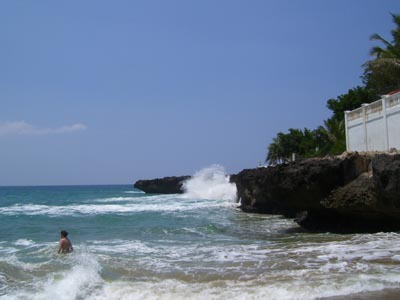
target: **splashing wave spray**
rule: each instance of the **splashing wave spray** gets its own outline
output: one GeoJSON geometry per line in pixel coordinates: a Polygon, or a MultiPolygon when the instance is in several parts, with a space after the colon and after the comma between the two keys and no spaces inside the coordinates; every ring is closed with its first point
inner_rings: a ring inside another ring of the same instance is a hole
{"type": "Polygon", "coordinates": [[[226,175],[224,167],[220,165],[215,164],[201,170],[195,173],[192,178],[188,180],[183,183],[184,195],[185,198],[194,198],[214,200],[218,200],[235,201],[237,191],[235,183],[230,183],[229,179],[229,175],[226,175]]]}

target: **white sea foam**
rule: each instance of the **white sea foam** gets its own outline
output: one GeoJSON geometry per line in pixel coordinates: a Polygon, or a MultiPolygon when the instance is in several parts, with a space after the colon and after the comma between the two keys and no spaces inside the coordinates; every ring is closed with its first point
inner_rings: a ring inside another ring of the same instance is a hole
{"type": "MultiPolygon", "coordinates": [[[[375,291],[387,288],[397,288],[400,283],[398,263],[400,259],[400,233],[381,233],[368,235],[298,234],[286,234],[282,232],[291,226],[292,221],[275,216],[233,213],[226,216],[226,211],[219,215],[210,214],[210,219],[203,220],[204,215],[195,210],[213,207],[220,208],[232,201],[221,198],[209,199],[174,195],[136,196],[115,197],[91,200],[83,203],[58,206],[26,204],[14,205],[0,208],[0,214],[34,214],[52,216],[102,214],[126,214],[145,211],[173,212],[166,217],[172,222],[164,223],[158,220],[145,228],[149,235],[143,234],[135,235],[138,229],[133,222],[131,235],[115,235],[116,230],[112,227],[109,235],[89,235],[95,240],[86,240],[87,247],[80,245],[77,238],[74,253],[63,256],[56,255],[57,242],[38,242],[44,239],[19,234],[9,241],[0,241],[0,300],[55,299],[67,300],[134,299],[228,299],[311,300],[321,297],[340,296],[358,292],[375,291]],[[176,222],[175,215],[185,220],[202,217],[191,222],[176,222]],[[190,213],[175,214],[180,211],[190,213]],[[213,225],[209,231],[208,224],[213,225]]],[[[127,216],[128,220],[136,221],[135,217],[127,216]]]]}
{"type": "Polygon", "coordinates": [[[139,241],[121,240],[110,240],[108,241],[92,241],[90,246],[88,246],[91,251],[96,252],[102,252],[116,254],[131,254],[133,253],[137,255],[141,255],[146,254],[144,255],[152,254],[156,251],[154,248],[150,247],[143,242],[139,241]]]}
{"type": "Polygon", "coordinates": [[[14,244],[18,246],[33,246],[35,244],[34,241],[26,239],[18,239],[14,244]]]}
{"type": "Polygon", "coordinates": [[[124,280],[106,281],[101,278],[99,267],[92,256],[81,264],[64,273],[60,273],[46,281],[36,284],[37,293],[30,293],[22,291],[0,297],[0,299],[57,299],[66,300],[81,299],[94,300],[107,299],[111,300],[162,299],[168,300],[199,299],[210,299],[251,300],[266,299],[266,294],[269,300],[312,300],[323,297],[340,296],[369,291],[378,291],[388,287],[396,287],[399,283],[399,276],[391,273],[387,278],[383,279],[378,275],[362,276],[344,276],[339,280],[335,282],[323,276],[312,280],[307,276],[302,276],[288,281],[284,279],[272,278],[264,274],[255,279],[248,280],[244,277],[236,280],[222,277],[205,282],[191,281],[185,281],[174,279],[124,280]]]}
{"type": "Polygon", "coordinates": [[[197,199],[222,200],[233,201],[236,199],[236,185],[229,182],[229,176],[227,176],[223,167],[219,165],[213,165],[203,169],[195,173],[193,177],[183,183],[183,188],[185,192],[183,197],[197,199]]]}
{"type": "Polygon", "coordinates": [[[157,195],[137,198],[131,197],[117,197],[93,200],[94,203],[80,204],[74,205],[56,206],[33,204],[18,204],[6,207],[0,207],[0,215],[42,215],[55,216],[78,215],[116,214],[125,214],[141,212],[164,212],[187,211],[205,208],[218,207],[226,206],[227,203],[215,201],[193,201],[187,198],[174,195],[157,195]],[[117,203],[121,201],[125,203],[117,203]]]}
{"type": "Polygon", "coordinates": [[[322,297],[339,296],[368,291],[377,291],[386,288],[396,288],[400,282],[400,276],[395,259],[399,250],[400,234],[381,234],[368,236],[357,235],[342,241],[313,242],[293,244],[293,243],[205,245],[200,242],[180,244],[145,242],[138,240],[121,240],[123,239],[90,241],[88,248],[77,246],[76,252],[62,258],[66,271],[49,273],[47,280],[39,280],[35,288],[36,292],[30,295],[27,291],[20,290],[2,297],[0,299],[86,299],[90,300],[109,299],[175,299],[264,299],[267,294],[269,300],[310,300],[322,297]],[[101,277],[101,264],[109,264],[115,272],[119,268],[123,269],[122,274],[136,274],[129,277],[120,277],[114,280],[107,280],[101,277]],[[385,263],[372,263],[368,256],[373,256],[385,263]],[[148,278],[142,275],[140,269],[149,274],[148,278]]]}
{"type": "Polygon", "coordinates": [[[39,270],[43,266],[48,265],[52,263],[50,258],[54,257],[57,245],[57,242],[43,243],[36,243],[30,240],[20,239],[9,245],[11,246],[0,247],[0,263],[4,263],[8,265],[11,269],[9,270],[15,270],[32,271],[39,270]]]}
{"type": "MultiPolygon", "coordinates": [[[[184,187],[185,191],[184,195],[153,195],[149,196],[113,197],[89,200],[84,204],[59,205],[29,204],[16,204],[4,207],[0,207],[0,215],[46,215],[55,217],[59,216],[74,215],[118,214],[124,214],[140,212],[169,212],[186,211],[207,208],[223,207],[233,205],[236,198],[236,188],[235,184],[229,182],[229,177],[225,173],[224,168],[218,165],[214,165],[198,172],[188,181],[184,182],[184,187]]],[[[125,193],[132,194],[144,194],[139,191],[125,191],[125,193]]]]}
{"type": "Polygon", "coordinates": [[[145,192],[141,191],[124,191],[124,193],[131,194],[145,194],[145,192]]]}
{"type": "MultiPolygon", "coordinates": [[[[0,249],[0,254],[12,254],[18,251],[15,247],[1,246],[0,249]]],[[[0,260],[2,260],[2,256],[0,256],[0,260]]]]}
{"type": "MultiPolygon", "coordinates": [[[[89,200],[86,202],[91,203],[91,202],[98,203],[104,203],[121,202],[142,203],[148,201],[168,200],[172,200],[175,198],[176,200],[176,195],[149,195],[151,196],[129,197],[115,197],[101,198],[93,200],[89,200]]],[[[144,194],[146,193],[142,193],[140,194],[144,194]]]]}
{"type": "Polygon", "coordinates": [[[70,300],[79,299],[91,299],[91,297],[96,291],[96,289],[102,285],[103,281],[100,275],[101,267],[95,257],[82,249],[79,250],[83,250],[80,254],[71,254],[70,257],[60,259],[66,259],[69,263],[73,265],[71,269],[66,268],[66,270],[58,273],[50,273],[48,278],[44,280],[36,281],[35,286],[36,293],[21,289],[14,294],[6,295],[0,299],[32,299],[36,300],[49,299],[70,300]]]}
{"type": "Polygon", "coordinates": [[[93,200],[89,201],[92,202],[106,203],[115,202],[130,202],[137,201],[135,202],[141,201],[141,198],[135,197],[108,197],[110,198],[105,198],[93,200]]]}
{"type": "MultiPolygon", "coordinates": [[[[81,252],[80,254],[74,257],[73,262],[76,265],[63,274],[61,280],[56,277],[50,279],[46,284],[42,293],[41,294],[49,299],[69,299],[84,299],[88,296],[90,296],[98,285],[102,283],[102,280],[100,276],[101,267],[95,257],[89,253],[81,252]]],[[[40,298],[39,294],[37,298],[40,298]]]]}
{"type": "Polygon", "coordinates": [[[14,267],[14,268],[26,271],[31,271],[39,268],[41,264],[37,263],[32,263],[24,262],[19,259],[15,253],[17,253],[16,251],[14,254],[8,255],[4,257],[0,257],[0,262],[4,262],[8,264],[10,266],[14,267]]]}
{"type": "MultiPolygon", "coordinates": [[[[306,279],[288,284],[284,282],[274,282],[263,281],[267,278],[261,277],[258,282],[220,280],[204,283],[199,282],[193,283],[189,283],[176,280],[168,280],[144,282],[142,281],[122,281],[107,283],[103,282],[102,286],[89,294],[80,293],[76,293],[76,288],[67,294],[61,295],[61,293],[47,293],[43,296],[62,296],[59,298],[47,298],[35,297],[32,299],[83,299],[78,296],[85,295],[84,299],[93,300],[107,299],[112,300],[117,300],[162,299],[166,300],[207,299],[211,300],[228,299],[247,300],[266,299],[266,294],[269,300],[310,300],[322,297],[337,296],[346,295],[363,291],[374,291],[383,289],[384,285],[379,282],[375,282],[376,277],[365,278],[355,277],[357,278],[343,280],[343,282],[332,287],[331,282],[326,281],[320,285],[316,285],[311,282],[306,282],[306,279]],[[75,295],[79,297],[74,298],[75,295]]],[[[61,291],[66,291],[65,286],[61,286],[61,291]]]]}

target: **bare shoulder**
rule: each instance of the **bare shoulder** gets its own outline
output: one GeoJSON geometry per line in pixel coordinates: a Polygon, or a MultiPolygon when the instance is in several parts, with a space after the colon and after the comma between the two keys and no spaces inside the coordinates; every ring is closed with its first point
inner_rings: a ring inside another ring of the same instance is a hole
{"type": "Polygon", "coordinates": [[[68,246],[70,244],[68,240],[64,238],[60,239],[60,245],[63,246],[68,246]]]}

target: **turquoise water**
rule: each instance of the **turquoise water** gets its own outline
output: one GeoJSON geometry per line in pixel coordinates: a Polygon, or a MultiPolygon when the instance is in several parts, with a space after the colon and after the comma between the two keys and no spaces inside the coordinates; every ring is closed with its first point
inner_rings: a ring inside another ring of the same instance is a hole
{"type": "MultiPolygon", "coordinates": [[[[147,195],[127,185],[100,186],[0,187],[0,299],[310,299],[397,287],[400,281],[400,235],[396,233],[361,234],[357,235],[314,234],[297,232],[294,221],[275,216],[242,213],[228,190],[232,188],[227,182],[219,182],[217,188],[202,192],[205,188],[201,181],[189,186],[187,193],[182,195],[147,195]],[[71,255],[57,255],[59,232],[63,229],[67,230],[75,249],[71,255]]],[[[206,186],[212,185],[216,178],[211,176],[211,181],[206,182],[206,186]]]]}

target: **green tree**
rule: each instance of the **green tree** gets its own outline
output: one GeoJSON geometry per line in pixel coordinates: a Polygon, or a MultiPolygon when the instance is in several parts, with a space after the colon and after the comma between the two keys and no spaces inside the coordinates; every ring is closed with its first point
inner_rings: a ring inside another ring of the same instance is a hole
{"type": "Polygon", "coordinates": [[[272,143],[268,146],[266,161],[267,162],[271,165],[274,165],[286,162],[287,158],[285,154],[284,155],[284,150],[281,143],[280,136],[283,133],[278,133],[277,137],[273,138],[273,139],[272,143]]]}
{"type": "Polygon", "coordinates": [[[345,94],[340,95],[335,99],[328,99],[327,106],[333,113],[332,117],[326,120],[323,125],[312,131],[306,128],[303,130],[290,128],[288,133],[278,133],[269,146],[266,161],[271,164],[275,164],[287,162],[291,160],[292,153],[296,153],[296,157],[303,158],[318,156],[323,156],[329,154],[341,154],[346,148],[345,134],[344,113],[347,110],[352,110],[359,107],[364,103],[369,103],[378,100],[382,95],[400,88],[400,15],[391,14],[396,27],[391,31],[392,41],[388,41],[378,34],[371,35],[371,40],[380,42],[382,47],[376,46],[371,49],[371,54],[374,58],[364,64],[364,73],[362,77],[365,87],[358,86],[351,89],[345,94]]]}
{"type": "Polygon", "coordinates": [[[340,95],[335,99],[329,99],[327,102],[327,107],[333,112],[333,116],[332,116],[335,120],[340,121],[344,120],[344,112],[347,110],[353,110],[359,107],[364,103],[369,103],[378,99],[377,96],[368,89],[364,87],[357,86],[357,87],[351,89],[345,94],[340,95]]]}
{"type": "Polygon", "coordinates": [[[318,156],[320,153],[320,146],[326,145],[328,138],[326,134],[314,130],[312,131],[306,128],[303,130],[290,128],[288,133],[279,132],[268,147],[268,151],[266,160],[269,164],[274,165],[280,163],[285,163],[291,161],[292,155],[294,152],[296,155],[296,159],[318,156]]]}
{"type": "Polygon", "coordinates": [[[328,154],[337,155],[343,153],[346,149],[345,125],[344,120],[340,120],[333,117],[323,122],[325,123],[323,129],[325,130],[328,143],[326,148],[324,149],[326,153],[324,154],[328,154]]]}
{"type": "Polygon", "coordinates": [[[385,94],[389,92],[400,88],[400,15],[392,14],[392,19],[396,26],[391,32],[392,37],[392,41],[387,40],[378,34],[373,34],[370,40],[377,41],[384,46],[376,46],[371,49],[370,53],[373,58],[372,60],[368,61],[364,64],[365,71],[364,69],[363,81],[367,88],[377,96],[385,94]]]}

